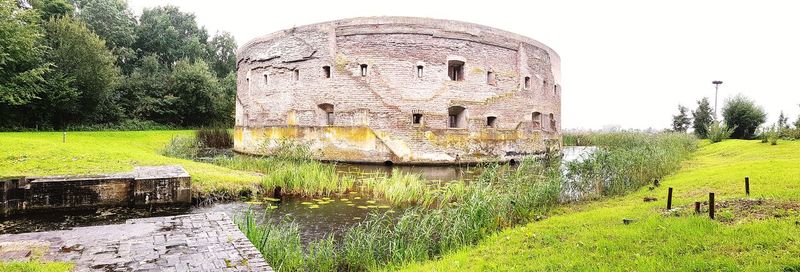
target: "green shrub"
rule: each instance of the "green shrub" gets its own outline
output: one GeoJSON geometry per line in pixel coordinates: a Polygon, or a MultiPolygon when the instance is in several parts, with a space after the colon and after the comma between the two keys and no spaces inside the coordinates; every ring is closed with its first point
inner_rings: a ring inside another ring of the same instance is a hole
{"type": "Polygon", "coordinates": [[[199,152],[201,144],[193,137],[179,136],[174,136],[161,152],[162,155],[179,158],[190,159],[196,158],[199,152]]]}
{"type": "Polygon", "coordinates": [[[713,143],[717,143],[729,138],[733,132],[735,128],[730,128],[726,126],[722,126],[719,122],[713,122],[708,128],[708,134],[709,140],[713,143]]]}

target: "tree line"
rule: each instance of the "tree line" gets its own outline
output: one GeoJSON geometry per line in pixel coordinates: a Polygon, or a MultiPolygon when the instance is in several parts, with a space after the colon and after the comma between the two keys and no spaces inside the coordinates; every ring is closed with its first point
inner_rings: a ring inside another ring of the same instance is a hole
{"type": "Polygon", "coordinates": [[[715,113],[711,107],[707,96],[697,101],[697,107],[691,111],[683,105],[678,105],[678,114],[672,116],[672,130],[678,132],[686,132],[691,128],[696,136],[702,139],[713,139],[729,138],[740,139],[752,139],[760,136],[764,137],[773,135],[784,138],[800,139],[800,115],[792,124],[781,110],[778,122],[770,126],[763,126],[766,121],[767,115],[763,108],[751,99],[740,94],[726,100],[721,110],[722,120],[716,120],[715,113]]]}
{"type": "Polygon", "coordinates": [[[184,12],[173,6],[164,6],[144,9],[140,17],[135,17],[124,0],[0,0],[0,130],[45,129],[62,129],[99,124],[161,124],[174,127],[229,126],[233,123],[234,102],[236,89],[236,42],[229,32],[220,32],[211,37],[205,28],[198,25],[193,14],[184,12]]]}

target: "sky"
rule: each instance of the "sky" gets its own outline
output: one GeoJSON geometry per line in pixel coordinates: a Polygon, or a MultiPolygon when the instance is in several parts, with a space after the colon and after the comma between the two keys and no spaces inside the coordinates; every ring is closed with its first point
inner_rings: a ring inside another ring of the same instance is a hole
{"type": "Polygon", "coordinates": [[[198,23],[205,26],[211,34],[217,31],[228,31],[234,35],[239,45],[259,36],[297,26],[352,17],[375,16],[413,16],[466,21],[510,31],[536,39],[554,49],[561,56],[562,92],[562,128],[567,129],[599,129],[610,126],[637,129],[668,128],[679,104],[695,109],[697,100],[705,96],[714,101],[713,79],[723,81],[718,95],[720,112],[725,99],[740,93],[754,100],[766,110],[769,124],[775,123],[782,109],[793,123],[800,114],[800,81],[793,80],[800,75],[800,1],[683,1],[619,1],[615,0],[593,1],[500,1],[441,1],[427,0],[361,1],[351,0],[317,1],[302,0],[286,1],[233,0],[223,1],[173,0],[128,0],[131,9],[138,15],[143,8],[169,4],[196,15],[198,23]]]}

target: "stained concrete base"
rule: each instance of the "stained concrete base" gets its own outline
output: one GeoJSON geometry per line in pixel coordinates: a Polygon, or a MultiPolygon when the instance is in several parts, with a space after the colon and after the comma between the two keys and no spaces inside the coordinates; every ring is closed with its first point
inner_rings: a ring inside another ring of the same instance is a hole
{"type": "Polygon", "coordinates": [[[272,271],[259,252],[236,227],[228,216],[223,213],[206,213],[127,220],[126,224],[75,228],[70,230],[0,235],[0,261],[15,260],[25,260],[35,255],[41,255],[41,260],[72,262],[76,264],[75,271],[272,271]]]}

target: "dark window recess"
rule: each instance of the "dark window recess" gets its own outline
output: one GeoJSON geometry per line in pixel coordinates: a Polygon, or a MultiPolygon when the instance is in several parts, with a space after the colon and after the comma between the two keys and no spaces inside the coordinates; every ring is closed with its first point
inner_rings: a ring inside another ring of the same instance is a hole
{"type": "Polygon", "coordinates": [[[263,75],[264,81],[264,85],[268,85],[269,81],[269,76],[266,74],[263,75]]]}
{"type": "Polygon", "coordinates": [[[294,80],[298,81],[299,79],[299,69],[295,69],[294,72],[294,80]]]}
{"type": "Polygon", "coordinates": [[[487,124],[486,122],[487,127],[492,128],[496,127],[495,126],[496,121],[497,117],[493,116],[489,116],[488,118],[487,116],[487,124]]]}
{"type": "Polygon", "coordinates": [[[360,67],[361,76],[364,77],[368,76],[367,75],[367,66],[368,68],[367,64],[361,64],[360,67]]]}
{"type": "Polygon", "coordinates": [[[331,71],[330,66],[323,66],[323,71],[325,79],[326,78],[331,78],[331,71]]]}
{"type": "Polygon", "coordinates": [[[460,81],[464,80],[464,62],[462,61],[455,60],[452,60],[448,61],[448,72],[449,78],[453,81],[460,81]]]}
{"type": "Polygon", "coordinates": [[[422,114],[413,114],[412,117],[412,124],[421,124],[422,120],[422,114]]]}
{"type": "Polygon", "coordinates": [[[542,116],[540,112],[533,112],[532,115],[532,127],[534,130],[538,130],[542,129],[542,116]]]}
{"type": "Polygon", "coordinates": [[[466,127],[466,117],[465,113],[466,109],[460,106],[453,106],[448,108],[448,128],[462,128],[466,127]]]}
{"type": "Polygon", "coordinates": [[[418,65],[416,68],[417,72],[417,76],[420,78],[424,77],[423,76],[423,71],[424,67],[422,65],[418,65]]]}
{"type": "Polygon", "coordinates": [[[487,73],[487,84],[490,85],[494,86],[496,85],[496,81],[494,72],[490,71],[488,72],[487,73]]]}
{"type": "Polygon", "coordinates": [[[335,118],[334,111],[334,107],[333,105],[328,103],[324,103],[317,106],[324,112],[324,119],[325,117],[324,124],[327,125],[334,125],[334,116],[335,118]]]}
{"type": "Polygon", "coordinates": [[[530,77],[525,77],[524,80],[524,89],[528,90],[529,88],[530,90],[530,77]]]}

